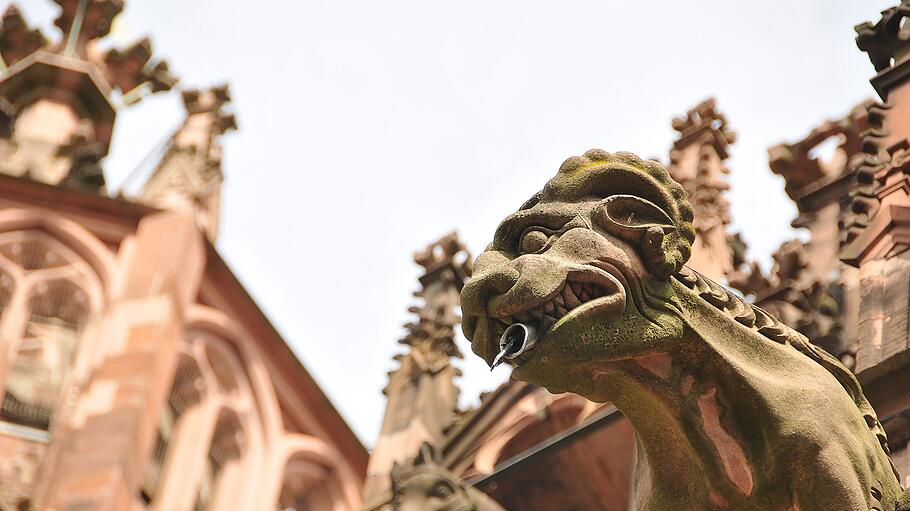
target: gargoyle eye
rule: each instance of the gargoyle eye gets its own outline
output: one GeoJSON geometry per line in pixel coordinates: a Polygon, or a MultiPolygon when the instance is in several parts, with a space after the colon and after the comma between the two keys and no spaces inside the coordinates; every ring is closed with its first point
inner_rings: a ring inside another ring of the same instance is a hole
{"type": "Polygon", "coordinates": [[[546,246],[550,238],[550,235],[539,229],[528,229],[522,236],[520,242],[520,250],[522,254],[532,254],[541,252],[546,246]]]}
{"type": "Polygon", "coordinates": [[[454,494],[454,490],[449,484],[442,482],[438,482],[433,488],[431,495],[436,498],[443,499],[447,498],[454,494]]]}

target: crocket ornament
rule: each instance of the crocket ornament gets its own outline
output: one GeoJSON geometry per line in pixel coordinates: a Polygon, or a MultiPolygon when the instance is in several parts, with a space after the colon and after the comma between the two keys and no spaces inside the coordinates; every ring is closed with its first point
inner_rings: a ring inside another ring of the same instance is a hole
{"type": "Polygon", "coordinates": [[[492,242],[476,260],[473,277],[462,290],[463,329],[475,353],[487,361],[511,363],[514,378],[543,386],[553,393],[574,392],[594,401],[614,403],[635,427],[639,443],[634,492],[637,510],[890,511],[910,509],[888,454],[886,435],[854,375],[833,357],[752,304],[685,266],[694,239],[693,212],[685,193],[660,164],[629,153],[594,150],[565,161],[554,178],[497,228],[492,242]]]}

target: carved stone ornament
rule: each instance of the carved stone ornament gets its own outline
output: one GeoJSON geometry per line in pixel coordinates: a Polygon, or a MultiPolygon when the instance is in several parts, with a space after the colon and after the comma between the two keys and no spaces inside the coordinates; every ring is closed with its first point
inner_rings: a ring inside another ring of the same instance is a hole
{"type": "Polygon", "coordinates": [[[883,10],[881,19],[874,24],[867,22],[859,24],[854,27],[857,34],[856,42],[859,49],[867,53],[876,71],[882,71],[906,59],[910,45],[910,29],[902,20],[910,15],[910,1],[903,0],[900,5],[883,10]]]}
{"type": "Polygon", "coordinates": [[[502,507],[485,494],[468,485],[442,465],[436,450],[430,443],[424,443],[415,459],[411,463],[404,465],[395,464],[391,470],[392,488],[392,509],[396,511],[505,511],[502,507]]]}
{"type": "Polygon", "coordinates": [[[807,337],[814,344],[821,347],[839,359],[852,371],[855,360],[852,348],[844,337],[843,312],[843,285],[836,280],[821,280],[810,271],[811,263],[804,243],[799,240],[790,240],[781,244],[772,256],[775,262],[770,273],[767,277],[755,261],[747,262],[743,258],[745,244],[737,234],[728,241],[738,255],[734,262],[736,270],[728,276],[728,285],[752,298],[752,302],[786,325],[807,337]]]}
{"type": "Polygon", "coordinates": [[[574,392],[596,402],[613,402],[634,425],[639,441],[635,494],[639,510],[713,509],[804,511],[909,509],[890,459],[884,431],[855,378],[839,361],[758,307],[686,267],[693,237],[692,210],[681,188],[658,162],[643,160],[630,153],[593,150],[565,161],[543,190],[500,224],[488,249],[476,259],[473,277],[462,290],[463,327],[474,352],[490,363],[504,351],[516,379],[540,385],[553,392],[574,392]]]}

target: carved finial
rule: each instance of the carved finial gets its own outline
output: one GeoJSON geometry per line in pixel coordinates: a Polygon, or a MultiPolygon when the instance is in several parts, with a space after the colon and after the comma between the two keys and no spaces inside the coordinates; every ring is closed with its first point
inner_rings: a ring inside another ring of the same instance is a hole
{"type": "Polygon", "coordinates": [[[727,120],[725,116],[717,110],[716,100],[713,97],[703,101],[687,112],[685,116],[677,117],[672,120],[672,128],[680,133],[680,140],[705,129],[711,129],[721,135],[724,147],[728,144],[736,143],[736,134],[727,125],[727,120]]]}
{"type": "Polygon", "coordinates": [[[853,108],[849,114],[842,118],[832,121],[826,121],[817,126],[803,139],[793,143],[780,144],[768,150],[770,166],[773,172],[784,177],[786,182],[785,189],[790,199],[797,200],[807,188],[816,186],[821,179],[829,180],[839,177],[850,170],[848,164],[853,157],[862,151],[861,137],[869,127],[868,108],[875,103],[871,100],[867,100],[853,108]],[[821,156],[818,151],[833,141],[835,145],[830,155],[821,156]]]}
{"type": "Polygon", "coordinates": [[[428,273],[441,264],[458,264],[463,268],[469,265],[469,257],[466,262],[462,256],[466,253],[464,245],[460,241],[456,233],[452,232],[427,246],[424,250],[414,254],[414,261],[425,268],[428,273]]]}
{"type": "Polygon", "coordinates": [[[882,99],[887,100],[889,90],[905,80],[907,74],[903,66],[910,58],[910,26],[905,21],[910,14],[910,1],[902,0],[900,5],[882,11],[880,20],[873,25],[871,22],[864,22],[854,27],[857,34],[856,43],[860,50],[866,52],[878,74],[871,79],[871,83],[882,99]]]}
{"type": "Polygon", "coordinates": [[[227,84],[203,90],[187,90],[182,93],[186,111],[186,120],[174,135],[156,168],[143,187],[140,198],[147,203],[166,209],[189,211],[195,215],[199,227],[212,242],[217,238],[220,216],[220,190],[223,179],[221,168],[222,150],[219,138],[227,132],[238,128],[234,114],[228,110],[230,99],[229,89],[227,84]]]}
{"type": "Polygon", "coordinates": [[[879,21],[874,24],[867,22],[859,24],[854,27],[857,34],[856,43],[860,50],[867,53],[875,69],[880,72],[905,60],[910,53],[910,28],[903,21],[905,17],[910,16],[910,0],[902,0],[900,5],[883,10],[879,21]]]}
{"type": "Polygon", "coordinates": [[[204,90],[186,90],[182,92],[183,101],[188,115],[210,113],[215,115],[216,121],[212,124],[213,132],[218,135],[223,134],[228,131],[237,129],[236,117],[225,109],[231,101],[230,91],[227,83],[204,90]]]}
{"type": "Polygon", "coordinates": [[[47,44],[47,40],[39,29],[31,29],[15,5],[10,5],[3,14],[0,30],[0,54],[6,66],[11,65],[42,48],[47,44]]]}
{"type": "Polygon", "coordinates": [[[461,320],[455,313],[455,308],[458,304],[457,294],[470,274],[471,257],[459,239],[457,233],[453,232],[426,246],[424,250],[415,253],[414,261],[425,268],[425,273],[419,278],[422,288],[414,294],[425,299],[424,305],[408,309],[417,316],[417,322],[411,321],[405,325],[409,333],[399,342],[411,346],[412,355],[423,369],[435,373],[447,366],[451,357],[463,358],[454,340],[454,327],[461,320]]]}
{"type": "Polygon", "coordinates": [[[54,0],[62,9],[54,24],[63,32],[62,51],[65,55],[72,56],[86,57],[86,48],[89,42],[108,35],[111,29],[115,17],[123,10],[124,4],[123,0],[54,0]]]}
{"type": "Polygon", "coordinates": [[[126,94],[145,84],[154,92],[169,91],[177,82],[177,78],[170,74],[167,63],[162,61],[149,65],[152,54],[151,42],[148,38],[144,38],[123,50],[114,48],[105,53],[104,60],[106,67],[106,77],[111,85],[118,88],[126,94]]]}
{"type": "Polygon", "coordinates": [[[730,223],[730,207],[724,193],[730,188],[725,176],[730,172],[723,163],[728,156],[728,146],[735,141],[735,134],[728,125],[726,117],[719,111],[715,100],[711,98],[698,104],[683,116],[673,119],[671,126],[680,133],[670,152],[670,165],[667,169],[673,179],[680,183],[686,191],[695,213],[693,224],[698,237],[697,243],[700,248],[694,251],[689,263],[693,267],[718,280],[731,269],[730,254],[725,226],[730,223]]]}
{"type": "MultiPolygon", "coordinates": [[[[177,81],[169,72],[166,61],[154,60],[150,41],[144,38],[124,49],[103,47],[98,40],[110,34],[114,20],[123,10],[124,0],[54,0],[60,7],[60,14],[54,23],[62,30],[62,38],[49,43],[38,29],[30,29],[16,7],[7,7],[0,24],[0,94],[4,107],[0,119],[0,173],[16,176],[27,176],[48,184],[72,183],[73,168],[100,172],[99,162],[85,163],[85,144],[79,141],[83,134],[100,160],[108,153],[118,108],[136,103],[147,94],[171,89],[177,81]],[[73,141],[84,149],[74,150],[73,141]]],[[[90,178],[92,188],[102,191],[103,175],[90,178]]]]}
{"type": "Polygon", "coordinates": [[[39,30],[29,28],[16,8],[12,6],[5,11],[0,37],[0,52],[7,67],[42,49],[68,57],[88,62],[97,67],[112,89],[118,89],[125,95],[134,94],[125,98],[127,105],[136,101],[142,96],[136,92],[140,86],[147,91],[156,92],[170,90],[178,80],[168,72],[167,62],[154,60],[151,43],[148,38],[143,38],[124,49],[112,48],[103,52],[97,51],[98,40],[110,34],[115,17],[123,11],[124,0],[54,0],[62,9],[54,24],[63,31],[63,37],[50,47],[39,30]]]}

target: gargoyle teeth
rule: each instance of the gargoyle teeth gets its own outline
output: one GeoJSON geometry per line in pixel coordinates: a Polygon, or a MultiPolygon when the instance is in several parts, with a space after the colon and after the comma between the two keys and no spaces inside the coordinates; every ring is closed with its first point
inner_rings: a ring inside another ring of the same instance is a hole
{"type": "Polygon", "coordinates": [[[572,310],[589,301],[607,295],[608,291],[597,284],[585,283],[573,281],[567,281],[561,289],[548,301],[532,309],[526,310],[505,318],[498,318],[497,326],[500,333],[507,327],[515,323],[524,323],[533,322],[541,327],[544,332],[548,331],[556,322],[572,310]]]}
{"type": "Polygon", "coordinates": [[[582,304],[577,297],[570,283],[566,284],[562,291],[562,297],[568,309],[572,309],[582,304]]]}
{"type": "Polygon", "coordinates": [[[560,306],[564,306],[563,297],[561,293],[557,293],[551,300],[554,305],[558,307],[560,306]]]}
{"type": "Polygon", "coordinates": [[[588,290],[585,285],[579,285],[578,290],[576,294],[580,301],[584,302],[590,300],[590,296],[588,290]]]}
{"type": "Polygon", "coordinates": [[[555,313],[555,307],[554,303],[551,301],[546,303],[542,306],[543,310],[543,314],[551,316],[555,313]]]}

